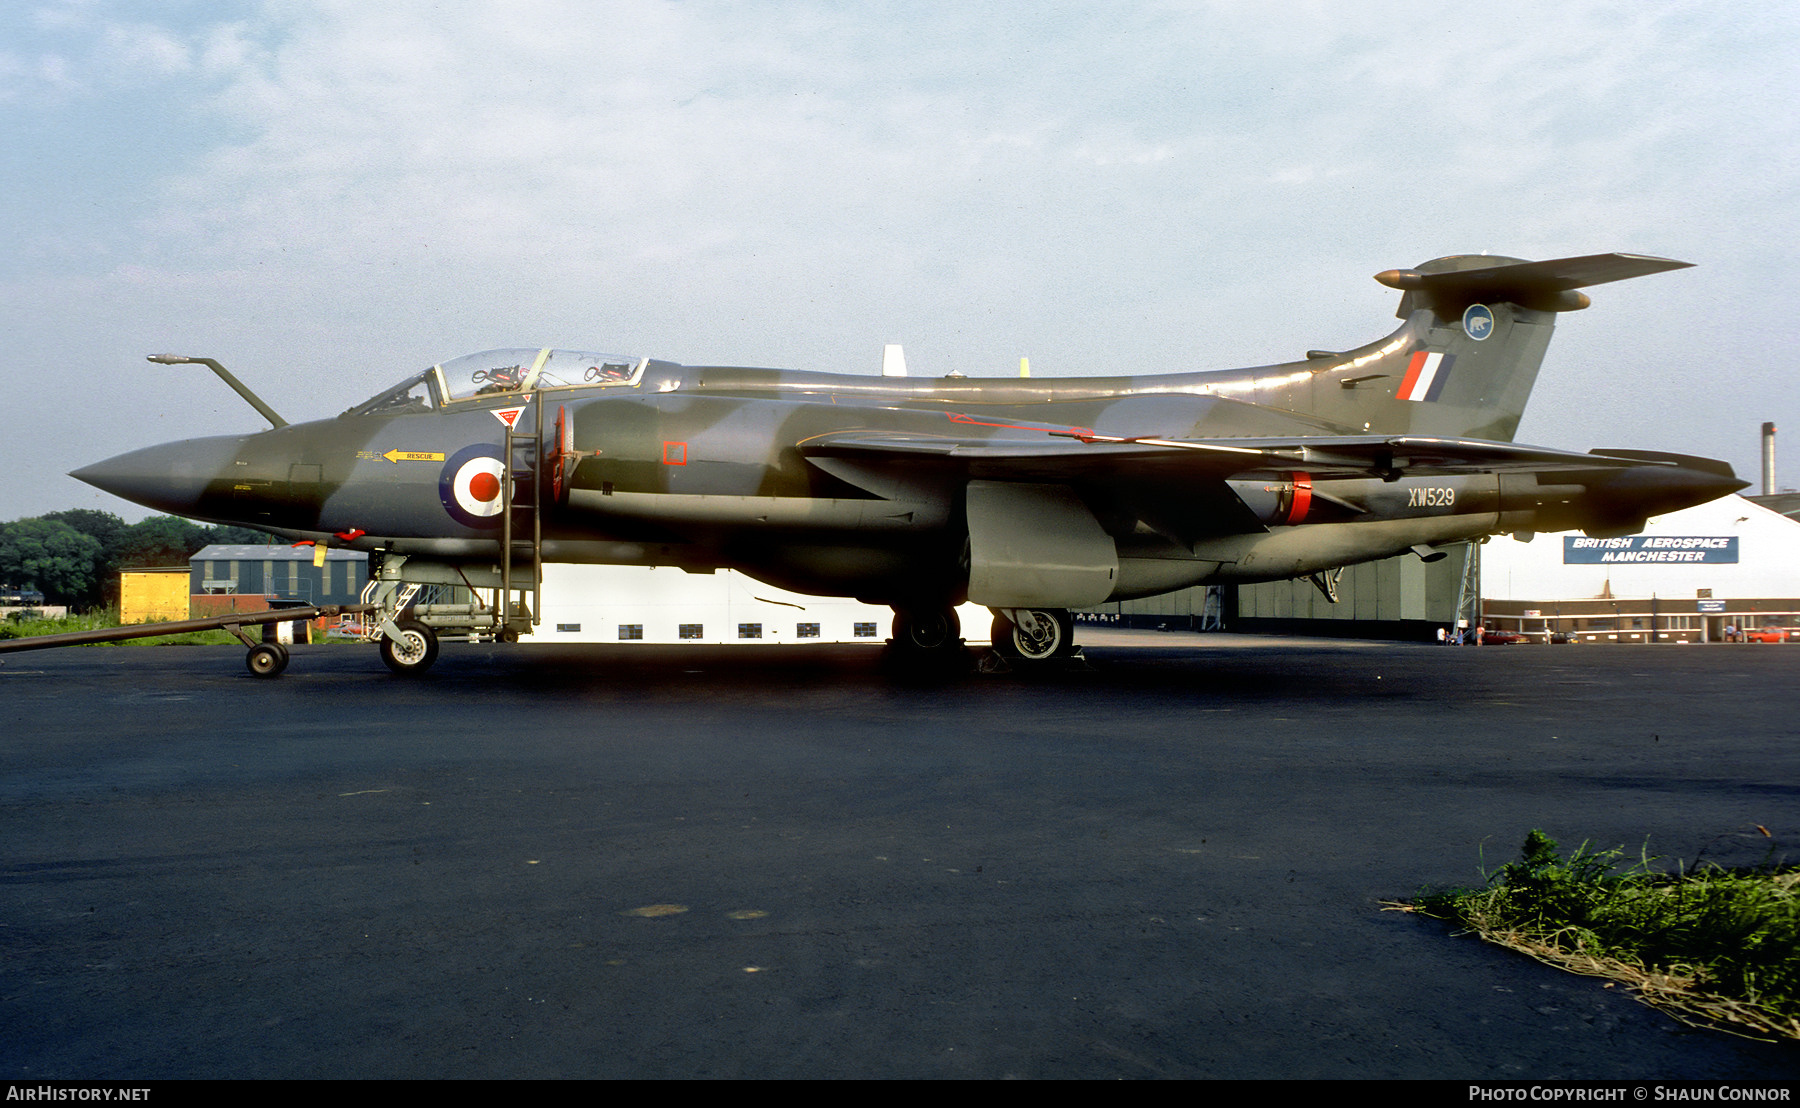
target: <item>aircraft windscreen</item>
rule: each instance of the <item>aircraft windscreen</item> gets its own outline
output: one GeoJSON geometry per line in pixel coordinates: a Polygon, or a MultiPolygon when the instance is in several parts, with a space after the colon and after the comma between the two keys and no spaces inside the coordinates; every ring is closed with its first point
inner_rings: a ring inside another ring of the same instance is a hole
{"type": "Polygon", "coordinates": [[[429,412],[436,406],[430,379],[432,371],[415,375],[350,410],[350,414],[377,414],[390,415],[429,412]]]}

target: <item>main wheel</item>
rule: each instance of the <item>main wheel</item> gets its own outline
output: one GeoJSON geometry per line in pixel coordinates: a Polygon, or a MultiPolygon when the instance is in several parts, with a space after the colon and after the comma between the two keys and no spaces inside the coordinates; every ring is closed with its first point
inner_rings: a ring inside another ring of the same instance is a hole
{"type": "Polygon", "coordinates": [[[415,620],[401,620],[395,624],[401,635],[396,639],[383,634],[379,647],[383,662],[395,673],[405,675],[421,674],[434,663],[439,653],[439,646],[436,634],[431,628],[415,620]]]}
{"type": "Polygon", "coordinates": [[[1026,613],[1031,619],[1017,623],[1004,615],[996,614],[992,631],[992,642],[995,649],[1004,655],[1028,662],[1041,662],[1071,654],[1074,650],[1072,617],[1066,609],[1033,609],[1026,613]]]}
{"type": "Polygon", "coordinates": [[[271,678],[279,675],[284,671],[290,659],[289,653],[285,647],[278,643],[261,643],[249,649],[246,660],[247,667],[252,674],[260,678],[271,678]]]}
{"type": "Polygon", "coordinates": [[[896,646],[907,651],[928,654],[960,648],[960,620],[954,608],[946,606],[938,609],[896,609],[893,625],[893,639],[896,646]]]}

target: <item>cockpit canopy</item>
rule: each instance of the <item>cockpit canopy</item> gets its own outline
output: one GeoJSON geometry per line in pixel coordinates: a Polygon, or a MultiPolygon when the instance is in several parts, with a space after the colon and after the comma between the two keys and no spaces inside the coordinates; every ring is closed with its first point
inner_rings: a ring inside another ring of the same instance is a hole
{"type": "Polygon", "coordinates": [[[431,411],[444,406],[506,394],[523,394],[539,389],[583,388],[633,386],[639,383],[649,359],[582,351],[524,348],[495,350],[467,355],[428,368],[352,409],[349,414],[395,414],[431,411]]]}

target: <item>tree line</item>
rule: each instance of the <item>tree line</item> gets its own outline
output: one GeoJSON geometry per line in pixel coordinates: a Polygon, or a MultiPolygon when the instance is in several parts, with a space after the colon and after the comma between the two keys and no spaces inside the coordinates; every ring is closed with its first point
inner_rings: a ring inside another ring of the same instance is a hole
{"type": "Polygon", "coordinates": [[[263,532],[236,526],[206,526],[175,516],[154,516],[130,525],[114,514],[93,509],[72,509],[0,524],[0,584],[16,589],[34,589],[44,594],[46,603],[67,605],[79,611],[116,605],[121,569],[186,565],[193,554],[210,544],[264,544],[282,541],[263,532]]]}

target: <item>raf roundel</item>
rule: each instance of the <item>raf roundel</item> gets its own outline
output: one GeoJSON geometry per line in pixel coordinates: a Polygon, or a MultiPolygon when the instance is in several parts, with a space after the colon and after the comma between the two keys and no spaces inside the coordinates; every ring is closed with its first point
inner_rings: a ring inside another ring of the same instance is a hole
{"type": "Polygon", "coordinates": [[[476,444],[458,451],[446,463],[441,473],[439,485],[440,499],[447,513],[458,522],[472,528],[491,528],[500,526],[503,507],[502,485],[504,476],[500,447],[492,444],[476,444]]]}

